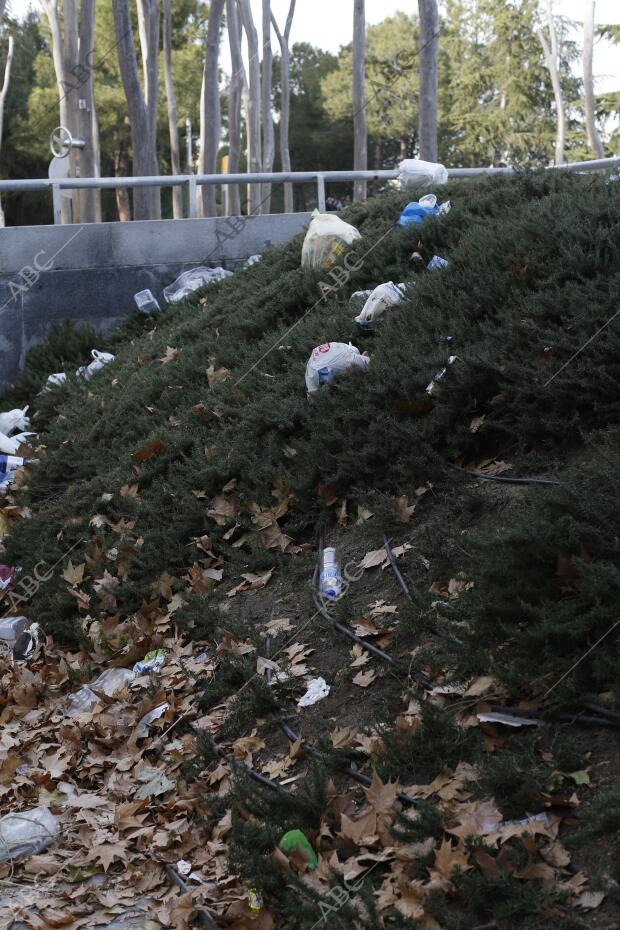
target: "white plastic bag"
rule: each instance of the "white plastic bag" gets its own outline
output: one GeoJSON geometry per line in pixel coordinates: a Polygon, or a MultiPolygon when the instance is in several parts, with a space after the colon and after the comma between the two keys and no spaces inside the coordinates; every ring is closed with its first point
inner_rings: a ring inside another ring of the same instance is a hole
{"type": "Polygon", "coordinates": [[[27,438],[36,434],[32,432],[24,432],[16,434],[15,436],[9,437],[0,432],[0,453],[11,456],[15,455],[21,444],[27,441],[27,438]]]}
{"type": "Polygon", "coordinates": [[[307,364],[305,377],[308,393],[314,393],[322,384],[329,383],[333,380],[334,375],[343,373],[354,367],[366,368],[370,360],[367,356],[362,355],[357,348],[350,344],[334,342],[321,345],[314,349],[307,364]]]}
{"type": "Polygon", "coordinates": [[[0,414],[0,433],[8,436],[16,430],[22,431],[27,430],[30,426],[30,420],[26,415],[29,408],[28,405],[22,409],[16,409],[6,412],[0,414]]]}
{"type": "Polygon", "coordinates": [[[392,281],[378,285],[371,293],[367,299],[361,312],[355,317],[355,321],[359,323],[367,323],[374,322],[382,316],[389,307],[395,306],[401,302],[405,294],[405,285],[395,285],[392,281]]]}
{"type": "Polygon", "coordinates": [[[205,266],[198,266],[185,272],[184,272],[170,285],[163,289],[163,293],[165,298],[168,303],[177,303],[185,297],[204,285],[210,284],[228,277],[232,276],[232,272],[228,271],[221,267],[214,268],[209,268],[205,266]]]}
{"type": "Polygon", "coordinates": [[[22,812],[9,813],[0,819],[0,862],[15,860],[36,854],[49,847],[60,833],[60,825],[47,806],[41,806],[36,808],[22,812]]]}
{"type": "Polygon", "coordinates": [[[417,159],[405,159],[399,163],[399,174],[398,179],[402,188],[412,185],[418,186],[435,184],[440,185],[447,183],[448,177],[447,169],[443,165],[417,159]]]}
{"type": "Polygon", "coordinates": [[[329,271],[344,252],[345,248],[361,237],[359,231],[353,226],[345,222],[333,214],[322,214],[315,210],[304,240],[302,251],[301,267],[310,267],[318,271],[329,271]]]}
{"type": "Polygon", "coordinates": [[[102,352],[94,349],[90,351],[93,361],[87,366],[83,366],[76,370],[76,376],[89,380],[97,372],[107,365],[115,360],[115,356],[110,353],[102,352]]]}

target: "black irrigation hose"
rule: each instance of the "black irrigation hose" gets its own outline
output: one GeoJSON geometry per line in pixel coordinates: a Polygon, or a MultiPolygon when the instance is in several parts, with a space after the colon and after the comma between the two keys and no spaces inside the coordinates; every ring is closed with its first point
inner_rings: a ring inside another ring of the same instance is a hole
{"type": "Polygon", "coordinates": [[[318,573],[318,567],[314,574],[312,590],[312,596],[315,608],[322,617],[333,625],[336,630],[350,639],[375,656],[392,665],[394,664],[394,659],[377,647],[367,642],[337,621],[331,615],[320,601],[316,589],[316,584],[318,573]]]}
{"type": "Polygon", "coordinates": [[[583,706],[600,714],[601,716],[584,715],[582,711],[576,711],[572,713],[551,711],[545,712],[496,705],[492,705],[491,712],[503,713],[518,717],[538,719],[544,722],[561,722],[578,723],[613,728],[620,728],[620,713],[609,710],[586,702],[583,706]]]}
{"type": "MultiPolygon", "coordinates": [[[[293,743],[300,741],[303,748],[317,758],[323,759],[322,754],[310,743],[305,740],[301,740],[298,734],[284,721],[280,721],[279,726],[282,731],[289,741],[293,743]]],[[[372,779],[368,776],[350,767],[345,767],[342,772],[364,786],[369,787],[372,785],[372,779]]],[[[402,803],[412,806],[416,806],[418,802],[414,799],[403,793],[400,792],[396,795],[402,803]]],[[[267,683],[270,684],[272,679],[273,673],[271,668],[267,667],[265,673],[267,683]]],[[[271,641],[269,637],[266,642],[266,648],[268,658],[271,650],[271,641]]]]}
{"type": "Polygon", "coordinates": [[[520,477],[492,476],[476,470],[468,470],[462,467],[452,463],[446,463],[446,467],[453,470],[470,477],[479,478],[491,481],[520,485],[560,486],[563,483],[554,479],[548,479],[520,477]]]}
{"type": "Polygon", "coordinates": [[[403,591],[406,596],[411,599],[410,591],[396,563],[396,559],[395,558],[386,534],[383,533],[384,547],[392,568],[403,591]]]}
{"type": "Polygon", "coordinates": [[[243,770],[252,779],[265,786],[285,794],[290,794],[281,785],[251,768],[239,760],[231,756],[219,745],[215,741],[209,734],[199,728],[191,721],[189,724],[197,735],[205,737],[210,743],[213,750],[233,767],[237,767],[243,770]]]}
{"type": "Polygon", "coordinates": [[[596,714],[607,717],[620,723],[620,711],[612,708],[609,708],[589,702],[584,702],[583,706],[587,709],[592,711],[596,714]]]}

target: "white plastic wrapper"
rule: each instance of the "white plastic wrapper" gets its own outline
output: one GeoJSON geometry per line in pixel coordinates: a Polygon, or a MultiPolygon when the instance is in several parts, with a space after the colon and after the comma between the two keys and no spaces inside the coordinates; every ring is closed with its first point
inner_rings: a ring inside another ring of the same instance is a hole
{"type": "Polygon", "coordinates": [[[333,342],[320,345],[314,349],[307,363],[305,377],[308,393],[314,393],[322,384],[331,383],[335,375],[343,374],[355,367],[365,368],[369,363],[370,359],[366,356],[362,355],[357,348],[350,344],[333,342]]]}
{"type": "Polygon", "coordinates": [[[330,687],[322,677],[311,680],[308,684],[307,691],[299,700],[297,706],[304,707],[313,705],[330,694],[330,687]]]}
{"type": "Polygon", "coordinates": [[[244,267],[249,267],[260,262],[262,259],[262,254],[255,254],[247,258],[244,264],[244,267]]]}
{"type": "Polygon", "coordinates": [[[85,380],[90,380],[90,378],[108,364],[115,360],[115,355],[94,349],[90,351],[93,361],[87,366],[82,366],[76,370],[76,376],[85,380]]]}
{"type": "Polygon", "coordinates": [[[442,185],[447,183],[448,177],[447,169],[443,165],[417,159],[405,159],[399,163],[399,174],[398,179],[400,183],[401,187],[426,185],[442,185]]]}
{"type": "Polygon", "coordinates": [[[27,406],[22,409],[16,409],[2,413],[0,413],[0,433],[9,436],[16,430],[23,431],[28,430],[30,426],[30,419],[25,415],[30,407],[27,406]]]}
{"type": "Polygon", "coordinates": [[[60,372],[49,375],[41,393],[45,393],[52,389],[53,387],[57,387],[65,384],[67,380],[67,376],[65,372],[60,372]]]}
{"type": "Polygon", "coordinates": [[[405,295],[405,285],[396,285],[392,282],[387,282],[379,285],[371,292],[367,299],[361,312],[355,317],[355,321],[359,323],[368,323],[376,321],[385,313],[388,308],[398,305],[402,300],[405,295]]]}
{"type": "Polygon", "coordinates": [[[182,273],[171,285],[163,289],[163,293],[167,302],[173,304],[178,302],[204,285],[210,284],[228,277],[232,276],[232,272],[228,271],[221,267],[213,268],[209,268],[205,266],[199,266],[182,273]]]}
{"type": "Polygon", "coordinates": [[[353,226],[345,222],[335,215],[330,213],[322,214],[315,210],[304,240],[302,251],[302,267],[310,267],[317,271],[329,271],[336,263],[347,247],[361,237],[359,231],[353,226]]]}
{"type": "Polygon", "coordinates": [[[0,819],[0,863],[24,858],[38,853],[50,846],[60,833],[59,822],[47,807],[42,806],[25,811],[9,813],[0,819]]]}
{"type": "Polygon", "coordinates": [[[169,703],[164,703],[154,708],[145,714],[140,720],[136,729],[136,736],[139,738],[146,738],[149,733],[149,727],[151,723],[162,716],[169,707],[169,703]]]}

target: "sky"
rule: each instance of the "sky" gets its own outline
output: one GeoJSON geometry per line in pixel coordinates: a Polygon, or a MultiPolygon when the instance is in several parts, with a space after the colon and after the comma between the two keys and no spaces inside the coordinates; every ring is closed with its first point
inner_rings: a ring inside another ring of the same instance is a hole
{"type": "MultiPolygon", "coordinates": [[[[297,0],[290,42],[305,41],[329,51],[337,52],[339,46],[351,42],[353,0],[297,0]]],[[[595,44],[594,59],[595,88],[597,92],[620,90],[620,50],[609,43],[600,41],[595,44]]],[[[417,0],[366,0],[366,18],[368,24],[374,24],[399,10],[407,12],[417,11],[417,0]]],[[[596,0],[595,23],[620,23],[620,0],[596,0]]],[[[555,11],[579,22],[583,21],[584,0],[554,0],[555,11]]],[[[40,6],[35,0],[9,0],[10,12],[17,17],[23,15],[30,6],[40,6]]],[[[272,0],[272,9],[281,28],[283,28],[290,0],[272,0]]],[[[260,32],[261,10],[261,0],[251,0],[256,22],[260,32]]],[[[225,70],[229,70],[229,61],[227,41],[222,43],[222,62],[225,70]]],[[[273,48],[277,52],[277,38],[272,34],[273,48]]]]}

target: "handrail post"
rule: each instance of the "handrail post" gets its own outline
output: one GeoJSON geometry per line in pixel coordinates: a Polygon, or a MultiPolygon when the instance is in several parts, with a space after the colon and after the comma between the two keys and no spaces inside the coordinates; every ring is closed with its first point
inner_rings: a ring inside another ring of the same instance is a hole
{"type": "Polygon", "coordinates": [[[54,224],[61,224],[62,220],[61,205],[61,190],[59,184],[55,183],[52,186],[52,192],[53,210],[54,224]]]}
{"type": "Polygon", "coordinates": [[[317,192],[318,208],[319,212],[324,213],[326,210],[325,185],[325,179],[323,174],[317,174],[317,192]]]}
{"type": "Polygon", "coordinates": [[[196,218],[197,214],[197,184],[194,176],[189,176],[187,181],[188,193],[188,218],[196,218]]]}

